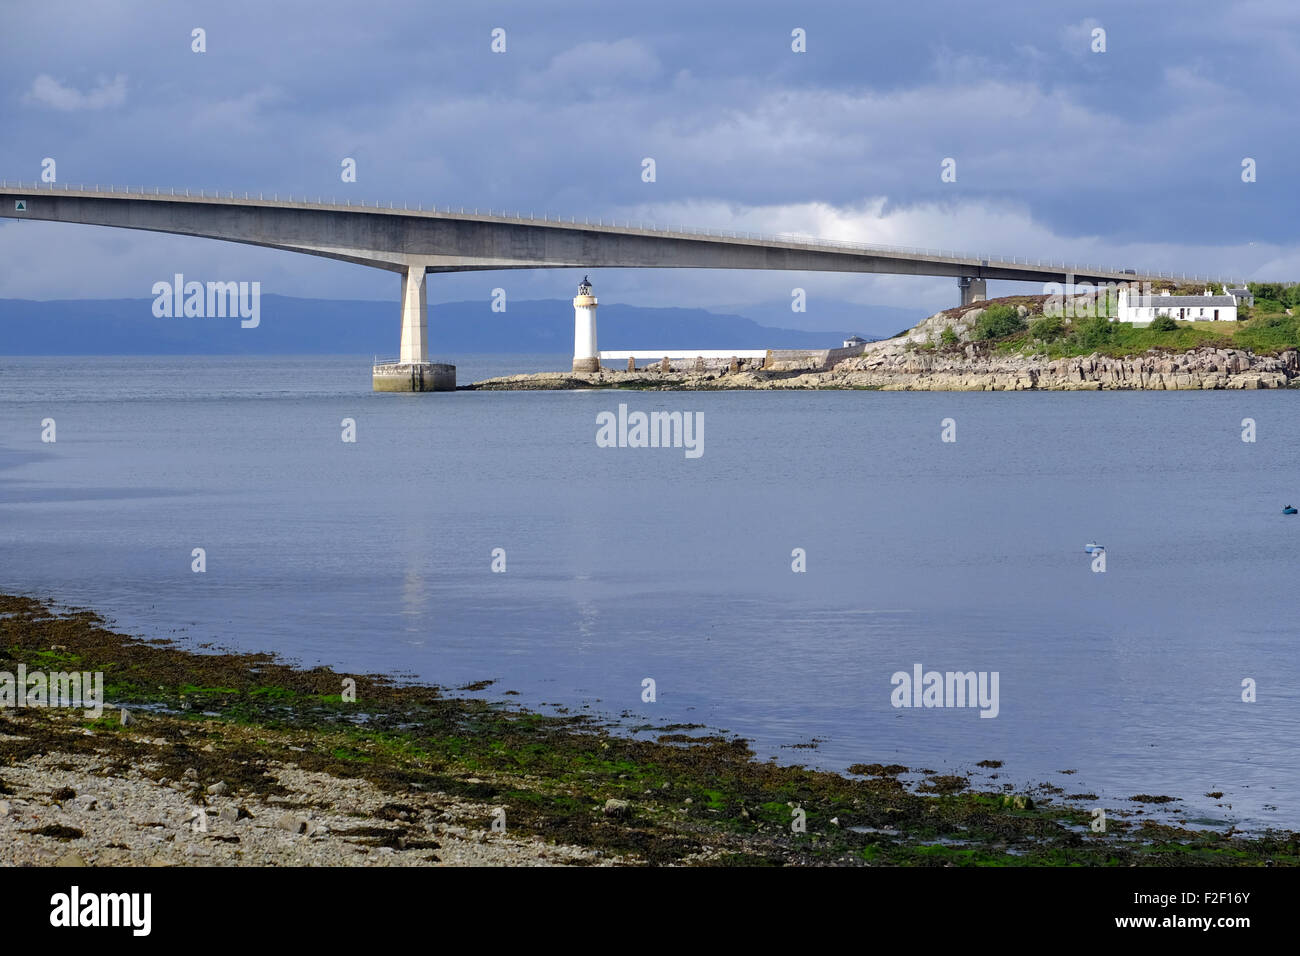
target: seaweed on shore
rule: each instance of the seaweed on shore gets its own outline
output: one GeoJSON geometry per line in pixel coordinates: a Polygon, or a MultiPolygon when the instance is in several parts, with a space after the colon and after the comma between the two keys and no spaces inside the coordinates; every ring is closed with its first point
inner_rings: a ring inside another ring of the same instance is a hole
{"type": "MultiPolygon", "coordinates": [[[[198,790],[219,781],[247,799],[283,796],[269,767],[287,763],[340,778],[362,778],[391,797],[380,817],[386,824],[355,836],[379,845],[438,848],[408,820],[450,797],[504,808],[511,828],[552,842],[596,848],[630,862],[729,865],[1294,865],[1300,862],[1300,833],[1271,833],[1254,837],[1113,819],[1105,833],[1091,832],[1089,809],[974,789],[963,775],[932,775],[919,792],[902,783],[903,765],[854,764],[846,775],[757,760],[747,741],[719,734],[693,736],[677,732],[700,727],[658,727],[659,739],[642,739],[584,715],[543,715],[496,702],[453,696],[444,689],[316,668],[298,668],[269,654],[197,653],[168,641],[142,640],[116,633],[90,612],[57,613],[31,597],[0,596],[0,671],[25,663],[29,669],[103,671],[107,698],[133,715],[124,726],[113,711],[93,720],[76,711],[22,710],[0,719],[0,768],[45,753],[99,753],[120,771],[147,766],[157,779],[191,779],[198,790]]],[[[485,828],[489,820],[464,820],[464,825],[485,828]]]]}

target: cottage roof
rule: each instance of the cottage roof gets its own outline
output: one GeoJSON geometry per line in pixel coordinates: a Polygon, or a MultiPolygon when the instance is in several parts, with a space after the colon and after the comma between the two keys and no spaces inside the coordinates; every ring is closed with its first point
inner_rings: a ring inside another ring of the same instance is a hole
{"type": "Polygon", "coordinates": [[[1129,300],[1131,306],[1142,308],[1187,307],[1231,307],[1236,305],[1236,299],[1230,295],[1195,296],[1189,295],[1169,295],[1167,296],[1155,296],[1135,297],[1129,300]]]}

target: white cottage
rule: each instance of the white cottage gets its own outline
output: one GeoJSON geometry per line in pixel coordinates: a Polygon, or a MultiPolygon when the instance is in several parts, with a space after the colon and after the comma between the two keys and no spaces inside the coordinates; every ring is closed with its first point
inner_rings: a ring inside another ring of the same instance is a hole
{"type": "Polygon", "coordinates": [[[1128,289],[1120,289],[1116,321],[1131,323],[1136,326],[1147,326],[1158,315],[1166,315],[1181,321],[1237,321],[1237,298],[1229,294],[1215,295],[1208,289],[1200,296],[1172,295],[1168,291],[1156,296],[1130,295],[1128,289]]]}
{"type": "Polygon", "coordinates": [[[1254,306],[1254,295],[1248,287],[1243,285],[1238,287],[1225,287],[1225,292],[1235,298],[1239,305],[1254,306]]]}

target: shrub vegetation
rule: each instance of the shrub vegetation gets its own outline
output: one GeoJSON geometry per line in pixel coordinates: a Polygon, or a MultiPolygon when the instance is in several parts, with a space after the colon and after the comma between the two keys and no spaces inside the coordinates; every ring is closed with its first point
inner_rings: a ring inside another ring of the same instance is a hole
{"type": "Polygon", "coordinates": [[[1000,303],[988,306],[977,319],[973,335],[976,340],[984,341],[1001,339],[1021,331],[1025,328],[1025,322],[1014,306],[1000,303]]]}

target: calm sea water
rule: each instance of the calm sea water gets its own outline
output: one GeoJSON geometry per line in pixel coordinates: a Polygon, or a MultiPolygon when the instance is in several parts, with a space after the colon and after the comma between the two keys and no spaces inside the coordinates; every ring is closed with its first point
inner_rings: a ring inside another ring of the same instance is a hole
{"type": "MultiPolygon", "coordinates": [[[[374,395],[367,358],[0,358],[0,588],[97,609],[133,633],[281,653],[306,663],[413,676],[446,685],[496,678],[488,697],[516,689],[523,705],[564,705],[626,720],[706,724],[752,738],[760,754],[837,769],[859,761],[986,775],[977,760],[1005,761],[993,785],[1050,783],[1118,808],[1143,792],[1181,797],[1176,814],[1198,822],[1300,827],[1300,658],[1297,653],[1299,517],[1282,517],[1282,504],[1300,504],[1300,393],[486,393],[374,395]],[[999,672],[999,716],[983,720],[974,709],[894,709],[890,676],[919,662],[927,669],[999,672]],[[704,456],[688,460],[680,449],[598,449],[595,416],[623,402],[632,410],[703,412],[704,456]],[[1107,547],[1107,572],[1093,573],[1082,545],[1093,538],[1107,547]],[[356,419],[357,443],[341,442],[341,419],[356,419]],[[194,547],[206,548],[207,573],[190,571],[194,547]],[[44,418],[56,419],[57,443],[40,442],[44,418]],[[940,442],[942,419],[956,420],[957,442],[940,442]],[[792,573],[792,549],[806,549],[807,573],[792,573]],[[1257,421],[1258,441],[1240,440],[1244,417],[1257,421]],[[1258,701],[1242,702],[1242,679],[1256,680],[1258,701]],[[506,573],[490,571],[494,548],[505,549],[506,573]],[[642,702],[644,678],[656,681],[657,701],[642,702]]],[[[457,356],[461,380],[567,366],[567,356],[457,356]]]]}

